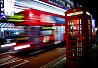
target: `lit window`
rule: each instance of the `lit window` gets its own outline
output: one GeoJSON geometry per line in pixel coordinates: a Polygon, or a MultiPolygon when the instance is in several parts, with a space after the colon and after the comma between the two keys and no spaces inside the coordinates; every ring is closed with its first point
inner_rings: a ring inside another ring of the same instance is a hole
{"type": "Polygon", "coordinates": [[[1,0],[1,3],[3,3],[3,0],[1,0]]]}
{"type": "Polygon", "coordinates": [[[4,11],[4,8],[1,8],[1,11],[4,11]]]}
{"type": "Polygon", "coordinates": [[[1,4],[1,9],[3,6],[3,4],[1,4]]]}

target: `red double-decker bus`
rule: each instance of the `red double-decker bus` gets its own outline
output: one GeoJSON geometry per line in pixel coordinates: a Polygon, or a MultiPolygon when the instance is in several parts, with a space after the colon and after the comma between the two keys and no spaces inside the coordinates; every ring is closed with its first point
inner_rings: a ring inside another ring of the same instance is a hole
{"type": "Polygon", "coordinates": [[[65,25],[65,20],[64,16],[59,15],[47,12],[42,11],[29,8],[30,9],[27,9],[21,12],[9,17],[8,21],[11,21],[9,22],[13,21],[16,28],[18,28],[18,30],[16,32],[16,39],[15,37],[16,45],[14,46],[14,50],[22,51],[30,49],[31,50],[35,50],[44,48],[48,47],[52,47],[57,44],[59,44],[66,41],[64,41],[65,25]]]}

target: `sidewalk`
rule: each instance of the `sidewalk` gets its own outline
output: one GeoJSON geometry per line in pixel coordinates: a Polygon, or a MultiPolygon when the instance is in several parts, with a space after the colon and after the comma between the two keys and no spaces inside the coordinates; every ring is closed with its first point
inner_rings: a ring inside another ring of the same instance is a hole
{"type": "Polygon", "coordinates": [[[66,68],[66,57],[62,59],[51,66],[51,68],[66,68]]]}
{"type": "MultiPolygon", "coordinates": [[[[98,47],[94,47],[96,48],[92,48],[92,53],[93,59],[92,64],[88,64],[80,67],[81,68],[90,68],[88,67],[93,68],[98,68],[98,47]]],[[[51,68],[68,68],[66,65],[66,59],[64,58],[62,59],[51,66],[51,68]]]]}
{"type": "Polygon", "coordinates": [[[98,46],[93,48],[92,47],[93,57],[93,66],[97,68],[98,68],[98,46]]]}

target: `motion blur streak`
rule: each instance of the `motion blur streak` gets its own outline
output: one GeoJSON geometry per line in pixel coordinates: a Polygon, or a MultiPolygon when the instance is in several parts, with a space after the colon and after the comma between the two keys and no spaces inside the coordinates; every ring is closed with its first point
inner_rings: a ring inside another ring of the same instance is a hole
{"type": "Polygon", "coordinates": [[[25,45],[14,47],[14,50],[17,50],[29,47],[31,46],[28,44],[26,45],[25,45]]]}
{"type": "Polygon", "coordinates": [[[9,44],[1,45],[1,47],[13,46],[17,44],[15,43],[11,43],[9,44]]]}

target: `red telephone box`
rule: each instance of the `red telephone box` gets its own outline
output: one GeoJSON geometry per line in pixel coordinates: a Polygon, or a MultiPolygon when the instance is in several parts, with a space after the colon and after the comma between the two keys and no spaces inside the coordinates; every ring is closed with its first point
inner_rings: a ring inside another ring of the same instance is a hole
{"type": "Polygon", "coordinates": [[[91,16],[90,14],[86,9],[82,8],[74,8],[72,9],[71,9],[66,12],[65,11],[66,25],[65,29],[66,31],[66,63],[69,67],[76,68],[79,66],[81,66],[81,64],[86,64],[90,62],[91,62],[92,52],[91,44],[92,42],[92,33],[91,20],[91,16]]]}

